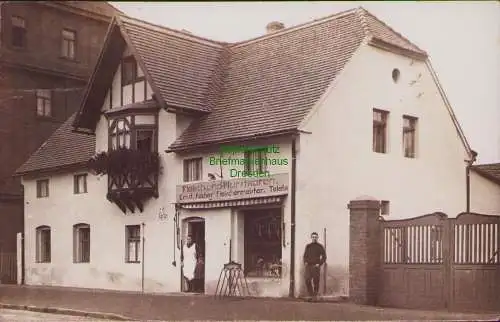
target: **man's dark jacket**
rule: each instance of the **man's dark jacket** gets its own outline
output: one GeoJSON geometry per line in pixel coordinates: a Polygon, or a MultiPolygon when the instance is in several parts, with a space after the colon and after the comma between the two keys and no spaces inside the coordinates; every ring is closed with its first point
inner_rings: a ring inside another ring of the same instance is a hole
{"type": "Polygon", "coordinates": [[[304,262],[309,265],[313,265],[318,264],[322,265],[326,260],[326,255],[324,247],[319,243],[315,242],[312,242],[307,245],[305,249],[304,256],[304,262]]]}

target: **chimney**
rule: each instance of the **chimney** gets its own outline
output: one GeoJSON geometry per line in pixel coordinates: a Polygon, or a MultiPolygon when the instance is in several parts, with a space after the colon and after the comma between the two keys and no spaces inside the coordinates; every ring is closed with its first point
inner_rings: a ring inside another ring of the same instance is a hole
{"type": "Polygon", "coordinates": [[[273,21],[269,23],[268,23],[266,27],[267,34],[270,34],[276,32],[285,28],[285,25],[282,23],[277,21],[273,21]]]}

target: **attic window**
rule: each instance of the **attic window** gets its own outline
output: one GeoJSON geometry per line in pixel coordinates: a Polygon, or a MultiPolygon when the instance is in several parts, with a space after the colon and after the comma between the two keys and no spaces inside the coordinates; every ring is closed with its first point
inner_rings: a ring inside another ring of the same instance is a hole
{"type": "Polygon", "coordinates": [[[392,78],[395,84],[396,83],[397,83],[399,79],[400,75],[400,73],[399,69],[395,68],[394,70],[393,68],[392,74],[392,78]]]}
{"type": "Polygon", "coordinates": [[[131,56],[124,58],[122,62],[122,86],[129,85],[127,84],[132,84],[138,81],[138,72],[137,63],[135,59],[131,56]]]}

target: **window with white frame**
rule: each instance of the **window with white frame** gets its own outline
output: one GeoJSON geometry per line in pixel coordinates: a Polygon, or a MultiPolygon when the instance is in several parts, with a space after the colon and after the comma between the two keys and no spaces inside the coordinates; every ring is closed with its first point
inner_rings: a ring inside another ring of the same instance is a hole
{"type": "Polygon", "coordinates": [[[409,116],[403,116],[403,148],[404,156],[408,158],[416,158],[416,136],[417,118],[409,116]]]}
{"type": "Polygon", "coordinates": [[[76,32],[72,30],[67,29],[63,29],[61,33],[62,40],[61,45],[61,56],[65,58],[71,59],[75,59],[76,43],[76,32]]]}
{"type": "Polygon", "coordinates": [[[126,262],[131,263],[140,263],[140,250],[141,242],[140,229],[140,225],[128,225],[124,228],[126,228],[126,262]]]}
{"type": "Polygon", "coordinates": [[[40,116],[48,117],[52,115],[52,93],[50,89],[38,89],[36,92],[37,111],[37,115],[40,116]]]}
{"type": "Polygon", "coordinates": [[[45,226],[40,226],[36,228],[36,262],[41,263],[51,263],[51,230],[49,226],[45,226]]]}
{"type": "Polygon", "coordinates": [[[184,182],[197,181],[203,180],[202,179],[202,158],[192,158],[190,159],[186,159],[182,162],[184,166],[183,173],[184,182]]]}
{"type": "Polygon", "coordinates": [[[37,193],[37,198],[45,198],[49,197],[49,179],[41,179],[43,180],[38,180],[36,181],[37,193]]]}
{"type": "Polygon", "coordinates": [[[387,153],[387,123],[389,112],[376,109],[373,109],[373,151],[379,153],[387,153]]]}
{"type": "Polygon", "coordinates": [[[78,174],[74,176],[74,194],[78,194],[87,193],[87,174],[78,174]]]}
{"type": "Polygon", "coordinates": [[[73,226],[74,244],[74,263],[90,263],[90,225],[81,223],[73,226]]]}

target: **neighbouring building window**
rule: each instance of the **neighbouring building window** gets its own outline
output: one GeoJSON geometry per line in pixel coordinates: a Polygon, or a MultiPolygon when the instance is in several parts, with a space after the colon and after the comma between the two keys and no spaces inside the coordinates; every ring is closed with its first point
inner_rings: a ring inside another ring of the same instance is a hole
{"type": "Polygon", "coordinates": [[[76,32],[71,30],[65,29],[63,29],[61,34],[62,38],[61,49],[61,53],[62,57],[71,59],[75,59],[76,41],[76,32]]]}
{"type": "Polygon", "coordinates": [[[36,181],[37,193],[37,198],[44,198],[49,197],[49,181],[48,179],[44,179],[42,180],[38,180],[36,181]]]}
{"type": "Polygon", "coordinates": [[[373,151],[380,153],[386,153],[387,129],[387,121],[389,112],[375,109],[373,111],[373,151]]]}
{"type": "Polygon", "coordinates": [[[86,263],[90,262],[90,226],[87,224],[77,224],[73,226],[74,242],[74,263],[86,263]]]}
{"type": "Polygon", "coordinates": [[[386,200],[382,200],[380,203],[380,215],[384,216],[389,215],[390,209],[390,202],[386,200]]]}
{"type": "Polygon", "coordinates": [[[260,173],[266,172],[267,171],[266,150],[253,150],[249,151],[245,151],[244,156],[245,163],[244,170],[248,172],[252,172],[256,171],[260,173]]]}
{"type": "Polygon", "coordinates": [[[140,263],[140,242],[141,244],[140,235],[140,225],[127,225],[126,228],[126,262],[133,263],[140,263]]]}
{"type": "Polygon", "coordinates": [[[404,156],[408,158],[415,158],[416,154],[416,132],[417,118],[408,116],[403,116],[403,146],[404,156]]]}
{"type": "Polygon", "coordinates": [[[197,181],[203,180],[202,179],[202,158],[194,158],[190,159],[186,159],[183,164],[184,168],[183,172],[184,182],[197,181]]]}
{"type": "Polygon", "coordinates": [[[40,226],[36,228],[36,262],[41,263],[51,263],[51,230],[49,226],[40,226]]]}
{"type": "Polygon", "coordinates": [[[36,91],[37,111],[37,115],[40,116],[51,116],[51,104],[52,94],[50,89],[40,89],[36,91]]]}
{"type": "Polygon", "coordinates": [[[154,130],[150,129],[138,129],[136,132],[136,149],[140,151],[149,152],[153,152],[154,150],[154,130]]]}
{"type": "Polygon", "coordinates": [[[87,174],[79,174],[74,176],[74,193],[76,194],[87,193],[87,174]]]}
{"type": "Polygon", "coordinates": [[[129,85],[127,84],[132,84],[138,81],[138,68],[137,63],[134,57],[130,56],[123,59],[122,64],[122,86],[129,85]]]}
{"type": "Polygon", "coordinates": [[[244,213],[244,232],[245,272],[246,276],[253,277],[281,277],[282,271],[282,243],[281,234],[282,226],[281,209],[270,209],[266,210],[253,210],[244,213]]]}
{"type": "Polygon", "coordinates": [[[11,19],[11,42],[12,46],[21,48],[25,48],[27,43],[27,36],[26,23],[24,19],[18,16],[13,16],[11,19]]]}

